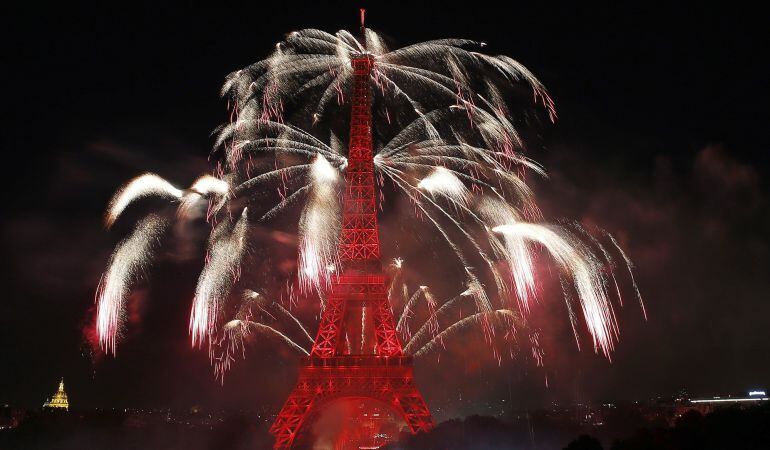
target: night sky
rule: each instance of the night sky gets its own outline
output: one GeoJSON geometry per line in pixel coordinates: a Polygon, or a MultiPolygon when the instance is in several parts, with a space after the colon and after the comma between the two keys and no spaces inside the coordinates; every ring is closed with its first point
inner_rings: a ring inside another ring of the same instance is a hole
{"type": "MultiPolygon", "coordinates": [[[[538,407],[550,401],[634,399],[686,389],[698,395],[770,387],[770,340],[768,335],[770,268],[768,189],[767,74],[766,30],[759,13],[730,2],[714,8],[706,3],[676,8],[644,2],[643,6],[609,7],[574,1],[568,6],[518,2],[507,11],[474,1],[455,7],[444,1],[433,7],[390,4],[369,6],[368,24],[399,45],[443,37],[464,37],[487,41],[489,53],[511,55],[531,69],[552,92],[560,117],[555,126],[543,126],[528,143],[528,155],[544,164],[551,177],[533,184],[548,220],[576,220],[605,229],[617,236],[636,266],[637,279],[650,315],[646,323],[631,296],[619,313],[622,339],[611,363],[572,341],[560,297],[543,300],[551,328],[545,372],[526,361],[497,361],[463,346],[415,369],[428,403],[453,415],[474,412],[488,399],[507,398],[517,407],[538,407]]],[[[225,74],[265,57],[285,33],[308,26],[329,31],[357,27],[357,3],[307,7],[297,2],[248,2],[251,6],[219,4],[206,8],[170,6],[158,1],[145,9],[134,3],[121,7],[105,2],[93,7],[31,5],[25,10],[2,8],[2,107],[3,205],[0,220],[2,291],[0,302],[0,402],[36,408],[52,393],[63,375],[76,407],[149,406],[250,408],[264,404],[275,408],[286,397],[296,375],[296,358],[257,343],[220,386],[212,374],[205,351],[190,350],[186,323],[205,244],[166,250],[139,293],[141,318],[134,320],[116,358],[93,355],[82,333],[93,318],[94,292],[113,247],[130,229],[129,223],[104,231],[101,217],[111,194],[125,181],[145,171],[153,171],[183,187],[210,168],[211,130],[227,119],[226,105],[217,95],[225,74]]]]}

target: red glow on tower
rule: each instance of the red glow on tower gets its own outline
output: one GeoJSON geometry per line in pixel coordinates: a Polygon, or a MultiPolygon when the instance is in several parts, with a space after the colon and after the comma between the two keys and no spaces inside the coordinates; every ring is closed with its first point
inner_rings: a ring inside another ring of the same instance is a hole
{"type": "Polygon", "coordinates": [[[404,355],[387,295],[386,278],[382,271],[377,218],[371,123],[371,93],[370,76],[374,59],[369,55],[355,55],[351,61],[354,70],[351,103],[350,139],[339,252],[343,270],[333,280],[312,350],[301,366],[298,383],[284,405],[271,429],[276,439],[274,449],[290,449],[304,432],[303,426],[317,418],[321,410],[331,402],[347,398],[371,399],[385,404],[401,417],[413,433],[430,429],[433,424],[430,412],[415,385],[411,357],[404,355]]]}

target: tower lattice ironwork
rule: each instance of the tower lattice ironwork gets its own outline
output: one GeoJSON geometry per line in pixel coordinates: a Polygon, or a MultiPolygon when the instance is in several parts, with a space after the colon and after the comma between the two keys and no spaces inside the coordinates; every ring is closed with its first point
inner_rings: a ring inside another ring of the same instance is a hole
{"type": "Polygon", "coordinates": [[[291,449],[303,432],[303,426],[311,422],[326,405],[333,401],[346,398],[372,399],[385,404],[394,410],[414,433],[431,428],[433,424],[430,412],[414,381],[411,357],[404,355],[387,294],[386,279],[381,266],[377,215],[371,120],[371,91],[370,76],[374,60],[370,55],[363,54],[352,57],[353,83],[348,164],[346,171],[339,253],[342,267],[338,274],[333,277],[315,341],[309,356],[303,360],[297,385],[285,403],[270,430],[276,439],[274,449],[291,449]]]}

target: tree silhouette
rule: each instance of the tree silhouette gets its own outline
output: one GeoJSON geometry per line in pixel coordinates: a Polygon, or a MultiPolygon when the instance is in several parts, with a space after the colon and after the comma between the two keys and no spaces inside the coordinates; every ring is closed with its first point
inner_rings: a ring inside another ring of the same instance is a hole
{"type": "Polygon", "coordinates": [[[564,450],[603,450],[601,443],[596,439],[588,435],[581,435],[575,440],[570,443],[564,450]]]}

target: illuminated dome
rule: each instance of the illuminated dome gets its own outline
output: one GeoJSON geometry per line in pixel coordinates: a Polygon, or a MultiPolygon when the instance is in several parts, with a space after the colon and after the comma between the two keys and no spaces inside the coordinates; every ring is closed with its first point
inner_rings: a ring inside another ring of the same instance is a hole
{"type": "Polygon", "coordinates": [[[43,408],[56,409],[61,409],[68,410],[69,407],[68,398],[64,388],[63,378],[59,384],[58,390],[53,397],[44,403],[43,408]]]}

